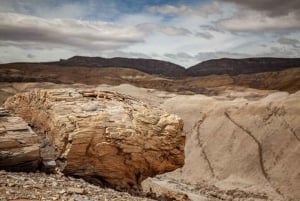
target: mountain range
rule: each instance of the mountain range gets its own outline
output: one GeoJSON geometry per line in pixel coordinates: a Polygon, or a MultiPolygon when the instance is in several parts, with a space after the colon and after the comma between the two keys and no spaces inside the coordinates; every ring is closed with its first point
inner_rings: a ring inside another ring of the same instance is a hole
{"type": "Polygon", "coordinates": [[[42,64],[61,66],[92,67],[104,68],[109,67],[119,67],[135,69],[150,74],[159,75],[165,77],[177,78],[180,77],[193,76],[222,75],[229,75],[250,74],[264,72],[269,72],[278,71],[290,68],[300,67],[300,58],[272,58],[270,57],[237,59],[225,58],[210,60],[202,62],[188,68],[169,62],[160,60],[151,59],[129,58],[123,58],[119,57],[111,58],[93,57],[75,56],[68,59],[54,62],[46,62],[42,64]]]}

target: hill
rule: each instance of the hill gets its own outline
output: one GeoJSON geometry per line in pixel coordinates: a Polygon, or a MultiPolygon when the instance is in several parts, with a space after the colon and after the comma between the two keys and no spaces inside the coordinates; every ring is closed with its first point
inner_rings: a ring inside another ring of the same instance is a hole
{"type": "Polygon", "coordinates": [[[64,66],[72,66],[95,67],[119,67],[135,69],[146,73],[160,75],[166,77],[179,77],[185,75],[185,70],[183,67],[173,63],[165,61],[151,59],[131,58],[123,58],[119,57],[113,58],[91,57],[75,56],[66,60],[61,60],[57,62],[48,62],[45,64],[64,66]]]}
{"type": "Polygon", "coordinates": [[[186,70],[186,74],[189,76],[203,76],[215,74],[218,75],[222,75],[226,74],[230,75],[249,74],[264,72],[270,72],[283,70],[289,68],[300,67],[300,58],[270,58],[255,58],[235,59],[225,58],[205,61],[191,67],[186,70]]]}
{"type": "Polygon", "coordinates": [[[291,68],[296,68],[300,67],[300,58],[254,58],[236,59],[224,58],[205,61],[186,69],[179,65],[165,61],[152,59],[132,58],[123,58],[119,57],[113,58],[91,57],[79,56],[75,56],[68,59],[52,62],[30,63],[22,63],[0,64],[0,67],[15,66],[47,66],[51,68],[62,67],[86,67],[102,69],[114,67],[131,69],[140,71],[141,72],[166,78],[177,78],[196,77],[212,75],[226,75],[233,76],[247,74],[253,74],[265,72],[276,72],[291,68]]]}

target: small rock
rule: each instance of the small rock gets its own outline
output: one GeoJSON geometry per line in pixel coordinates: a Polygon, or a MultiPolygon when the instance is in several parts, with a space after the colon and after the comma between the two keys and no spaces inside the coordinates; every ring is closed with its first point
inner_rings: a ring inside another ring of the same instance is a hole
{"type": "Polygon", "coordinates": [[[59,200],[59,195],[52,197],[52,201],[53,200],[56,201],[54,200],[59,200]]]}
{"type": "Polygon", "coordinates": [[[87,194],[86,193],[85,189],[82,188],[68,187],[67,190],[69,193],[83,194],[87,194]]]}
{"type": "Polygon", "coordinates": [[[52,187],[56,187],[58,184],[58,183],[54,181],[53,183],[52,181],[52,187]]]}
{"type": "Polygon", "coordinates": [[[64,194],[66,191],[63,189],[58,192],[60,194],[64,194]]]}
{"type": "Polygon", "coordinates": [[[51,161],[43,161],[43,165],[48,168],[52,168],[56,167],[56,162],[53,160],[49,160],[51,161]]]}
{"type": "Polygon", "coordinates": [[[8,186],[11,187],[13,187],[17,185],[14,183],[8,183],[8,186]]]}

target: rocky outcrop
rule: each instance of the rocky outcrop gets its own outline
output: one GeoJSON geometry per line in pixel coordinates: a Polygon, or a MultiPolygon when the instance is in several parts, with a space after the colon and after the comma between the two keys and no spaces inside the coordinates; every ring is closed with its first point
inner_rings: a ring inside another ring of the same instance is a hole
{"type": "Polygon", "coordinates": [[[37,169],[40,162],[40,153],[39,140],[37,135],[36,135],[22,118],[11,115],[6,111],[2,108],[0,108],[0,169],[10,170],[15,171],[31,171],[37,169]]]}
{"type": "Polygon", "coordinates": [[[41,150],[42,156],[47,154],[47,161],[54,161],[65,174],[74,175],[115,186],[127,188],[137,186],[146,178],[177,169],[184,164],[184,149],[185,137],[182,133],[183,123],[178,116],[169,114],[157,108],[148,105],[134,98],[116,93],[90,90],[68,89],[59,89],[55,90],[38,90],[16,95],[8,99],[4,104],[6,109],[22,117],[31,124],[40,136],[45,136],[43,148],[48,147],[46,151],[41,150]]]}

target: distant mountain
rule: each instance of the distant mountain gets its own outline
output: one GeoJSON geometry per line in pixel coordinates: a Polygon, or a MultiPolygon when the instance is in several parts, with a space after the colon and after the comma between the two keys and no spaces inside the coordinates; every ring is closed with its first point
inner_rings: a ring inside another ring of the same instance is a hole
{"type": "Polygon", "coordinates": [[[239,59],[221,58],[223,59],[218,59],[205,61],[191,67],[186,70],[186,75],[191,76],[203,76],[215,74],[218,75],[222,75],[226,74],[231,75],[248,74],[264,72],[280,71],[289,68],[300,67],[300,58],[251,58],[239,59]]]}
{"type": "Polygon", "coordinates": [[[4,65],[24,65],[28,67],[36,65],[45,66],[81,67],[102,68],[112,67],[119,68],[124,68],[138,70],[138,71],[167,78],[183,78],[191,76],[194,77],[212,75],[226,75],[232,76],[246,74],[254,74],[264,72],[274,72],[284,70],[290,68],[300,68],[300,58],[252,58],[238,59],[224,58],[205,61],[186,69],[179,65],[165,61],[152,59],[132,58],[123,58],[119,57],[113,58],[91,57],[81,56],[75,56],[68,59],[63,59],[59,61],[52,62],[30,63],[20,63],[2,64],[0,67],[4,65]]]}
{"type": "Polygon", "coordinates": [[[48,62],[45,64],[51,64],[63,66],[73,66],[96,67],[121,67],[135,69],[146,73],[160,75],[166,77],[180,77],[185,75],[185,70],[183,67],[173,63],[159,60],[149,59],[124,58],[119,57],[113,58],[90,57],[78,56],[73,57],[66,60],[61,60],[57,62],[48,62]]]}
{"type": "Polygon", "coordinates": [[[286,91],[293,93],[300,90],[300,65],[295,65],[295,68],[291,68],[279,71],[276,67],[269,69],[269,72],[261,72],[261,69],[258,69],[258,73],[231,75],[212,75],[212,73],[227,73],[224,69],[229,68],[220,69],[226,72],[219,71],[215,72],[211,71],[206,74],[211,76],[182,76],[190,70],[185,71],[178,77],[174,77],[170,79],[171,75],[167,80],[164,76],[159,76],[142,72],[131,68],[106,67],[66,66],[63,65],[56,61],[57,65],[41,63],[20,63],[0,64],[0,104],[12,91],[6,89],[6,83],[21,83],[36,82],[43,86],[45,82],[60,84],[73,84],[78,83],[90,85],[95,85],[106,84],[111,85],[130,84],[135,86],[179,93],[200,93],[210,95],[215,95],[220,93],[219,89],[214,90],[213,88],[223,86],[243,86],[258,89],[277,90],[286,91]]]}

